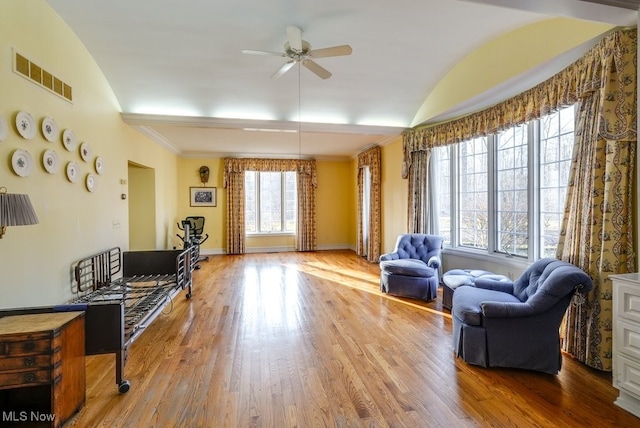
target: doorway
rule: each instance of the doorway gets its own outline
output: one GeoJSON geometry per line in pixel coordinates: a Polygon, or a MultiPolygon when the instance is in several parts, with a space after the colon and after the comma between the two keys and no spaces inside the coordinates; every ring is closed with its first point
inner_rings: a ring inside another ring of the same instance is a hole
{"type": "Polygon", "coordinates": [[[156,250],[156,212],[155,181],[155,169],[131,162],[128,162],[128,187],[129,201],[128,205],[129,215],[129,250],[156,250]]]}

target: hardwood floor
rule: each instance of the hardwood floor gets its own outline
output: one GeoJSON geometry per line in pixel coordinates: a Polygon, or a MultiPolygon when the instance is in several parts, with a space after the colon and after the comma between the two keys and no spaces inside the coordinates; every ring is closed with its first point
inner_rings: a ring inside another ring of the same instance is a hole
{"type": "Polygon", "coordinates": [[[195,274],[194,296],[190,301],[180,294],[130,348],[125,374],[131,382],[131,390],[123,395],[116,390],[113,355],[87,357],[87,399],[85,407],[66,426],[89,427],[189,427],[250,426],[273,427],[359,426],[454,427],[485,426],[508,427],[573,427],[640,426],[640,420],[613,404],[616,395],[609,374],[592,370],[565,355],[563,369],[558,376],[508,369],[486,369],[470,365],[453,356],[450,313],[441,307],[441,296],[429,303],[393,298],[379,293],[379,269],[346,250],[309,253],[276,253],[210,257],[195,274]]]}

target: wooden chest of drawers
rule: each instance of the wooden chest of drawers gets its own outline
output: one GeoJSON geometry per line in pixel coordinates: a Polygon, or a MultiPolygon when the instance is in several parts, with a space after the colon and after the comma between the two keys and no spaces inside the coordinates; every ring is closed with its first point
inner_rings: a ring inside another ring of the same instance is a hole
{"type": "Polygon", "coordinates": [[[84,353],[85,333],[83,312],[56,313],[19,315],[0,318],[0,410],[0,426],[40,426],[59,427],[84,405],[85,399],[85,360],[84,353]]]}
{"type": "Polygon", "coordinates": [[[640,286],[640,273],[631,273],[629,274],[611,275],[613,286],[613,386],[619,390],[619,396],[614,403],[640,418],[640,286]]]}

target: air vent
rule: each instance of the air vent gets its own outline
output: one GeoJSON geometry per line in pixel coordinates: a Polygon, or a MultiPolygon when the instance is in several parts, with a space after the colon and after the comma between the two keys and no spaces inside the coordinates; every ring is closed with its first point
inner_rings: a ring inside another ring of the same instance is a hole
{"type": "Polygon", "coordinates": [[[72,87],[67,84],[63,81],[49,72],[20,54],[14,51],[14,72],[26,78],[32,82],[71,102],[73,101],[72,92],[72,87]]]}

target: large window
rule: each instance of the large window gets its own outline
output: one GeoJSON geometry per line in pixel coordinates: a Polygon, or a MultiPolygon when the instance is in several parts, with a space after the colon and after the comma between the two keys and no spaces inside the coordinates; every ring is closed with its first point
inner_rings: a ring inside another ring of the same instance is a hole
{"type": "Polygon", "coordinates": [[[439,193],[437,211],[439,230],[446,244],[453,248],[466,248],[533,260],[543,257],[554,257],[557,246],[564,209],[574,138],[574,108],[570,107],[524,125],[512,127],[497,134],[465,141],[461,143],[434,149],[437,182],[432,188],[439,193]]]}
{"type": "Polygon", "coordinates": [[[246,171],[245,176],[245,228],[247,234],[272,233],[296,233],[296,211],[297,199],[296,172],[266,172],[246,171]]]}

